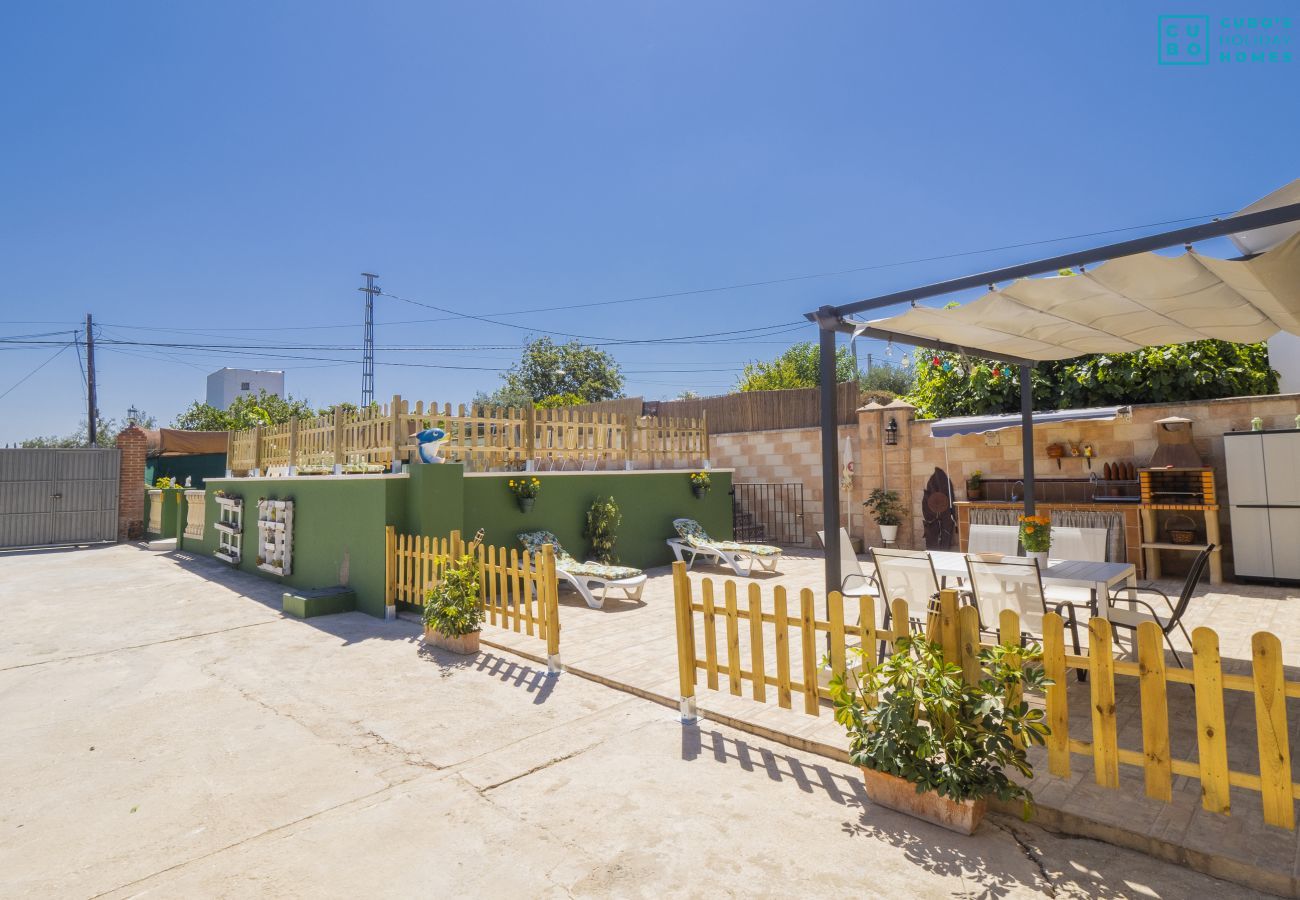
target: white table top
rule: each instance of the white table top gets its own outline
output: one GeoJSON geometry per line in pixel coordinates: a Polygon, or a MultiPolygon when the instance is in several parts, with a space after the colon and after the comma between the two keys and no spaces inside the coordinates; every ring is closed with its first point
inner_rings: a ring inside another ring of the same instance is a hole
{"type": "MultiPolygon", "coordinates": [[[[1053,559],[1049,558],[1047,567],[1040,572],[1043,585],[1049,585],[1086,588],[1095,591],[1101,615],[1107,616],[1109,609],[1109,589],[1126,582],[1133,584],[1136,579],[1136,567],[1129,563],[1053,559]]],[[[969,575],[964,554],[948,551],[931,551],[930,555],[937,575],[941,577],[956,577],[965,578],[969,575]]]]}
{"type": "MultiPolygon", "coordinates": [[[[1047,567],[1041,573],[1043,580],[1058,584],[1085,586],[1104,584],[1111,586],[1136,574],[1135,566],[1128,563],[1055,559],[1049,558],[1047,567]]],[[[933,561],[936,572],[941,576],[966,577],[968,573],[964,554],[948,551],[931,551],[929,555],[933,561]]]]}

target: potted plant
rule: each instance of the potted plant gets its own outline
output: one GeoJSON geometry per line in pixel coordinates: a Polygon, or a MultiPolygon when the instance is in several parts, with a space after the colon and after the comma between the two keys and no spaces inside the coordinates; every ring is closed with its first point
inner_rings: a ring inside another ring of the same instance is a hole
{"type": "Polygon", "coordinates": [[[692,472],[689,477],[692,491],[697,499],[701,499],[711,490],[711,479],[708,472],[692,472]]]}
{"type": "Polygon", "coordinates": [[[484,533],[480,530],[461,555],[447,565],[441,581],[426,593],[422,619],[425,627],[424,641],[462,655],[476,654],[479,650],[480,629],[484,618],[484,610],[480,599],[481,571],[476,552],[484,533]]]}
{"type": "Polygon", "coordinates": [[[980,651],[981,678],[974,685],[965,681],[962,666],[944,659],[942,647],[918,635],[898,638],[893,654],[877,664],[874,649],[850,648],[859,661],[829,683],[836,719],[849,732],[851,761],[861,768],[867,793],[871,801],[968,835],[978,827],[989,798],[1023,801],[1026,818],[1031,810],[1032,793],[1007,775],[1011,769],[1028,779],[1033,777],[1025,747],[1042,743],[1049,732],[1042,709],[1032,709],[1018,697],[1021,689],[1040,690],[1050,684],[1043,673],[1039,648],[1004,645],[980,651]]]}
{"type": "Polygon", "coordinates": [[[1046,568],[1051,540],[1051,528],[1050,517],[1043,515],[1021,515],[1018,520],[1019,524],[1019,540],[1028,557],[1036,559],[1040,568],[1046,568]]]}
{"type": "Polygon", "coordinates": [[[522,477],[518,479],[509,479],[508,488],[514,495],[521,513],[527,513],[534,507],[536,498],[540,490],[541,481],[535,477],[522,477]]]}
{"type": "Polygon", "coordinates": [[[971,501],[982,500],[982,471],[976,469],[967,479],[966,485],[967,499],[971,501]]]}
{"type": "Polygon", "coordinates": [[[897,539],[898,527],[902,522],[903,510],[898,492],[876,488],[869,495],[863,505],[869,510],[880,529],[882,540],[892,543],[897,539]]]}
{"type": "Polygon", "coordinates": [[[621,524],[621,512],[615,499],[611,497],[597,497],[588,509],[583,534],[590,543],[592,555],[603,565],[614,565],[617,561],[615,547],[617,540],[616,528],[621,524]]]}

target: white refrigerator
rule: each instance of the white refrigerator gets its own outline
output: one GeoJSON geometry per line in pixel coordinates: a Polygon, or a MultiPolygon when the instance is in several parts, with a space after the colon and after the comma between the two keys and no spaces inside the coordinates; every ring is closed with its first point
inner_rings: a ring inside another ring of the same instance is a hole
{"type": "Polygon", "coordinates": [[[1224,439],[1232,537],[1232,554],[1235,573],[1237,577],[1300,581],[1300,429],[1271,431],[1226,433],[1224,439]]]}

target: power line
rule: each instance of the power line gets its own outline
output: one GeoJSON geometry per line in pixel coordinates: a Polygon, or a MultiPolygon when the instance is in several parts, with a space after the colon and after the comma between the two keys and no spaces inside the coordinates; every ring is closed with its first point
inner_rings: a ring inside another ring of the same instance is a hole
{"type": "Polygon", "coordinates": [[[42,362],[2,393],[0,393],[0,399],[2,399],[24,383],[56,358],[68,349],[74,343],[70,341],[62,346],[59,350],[42,362]]]}

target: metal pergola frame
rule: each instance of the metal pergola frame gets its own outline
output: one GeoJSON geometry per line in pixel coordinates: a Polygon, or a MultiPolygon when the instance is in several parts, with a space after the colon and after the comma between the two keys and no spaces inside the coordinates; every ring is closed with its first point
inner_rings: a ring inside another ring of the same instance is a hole
{"type": "Polygon", "coordinates": [[[1036,362],[990,351],[871,328],[861,329],[861,324],[848,320],[846,316],[974,288],[988,287],[999,282],[1040,275],[1243,232],[1300,221],[1300,202],[1084,250],[944,281],[836,306],[825,305],[805,316],[819,326],[819,358],[825,584],[827,593],[841,589],[837,414],[835,394],[836,335],[842,332],[1011,363],[1018,366],[1021,400],[1025,514],[1035,511],[1034,459],[1031,374],[1036,362]]]}

